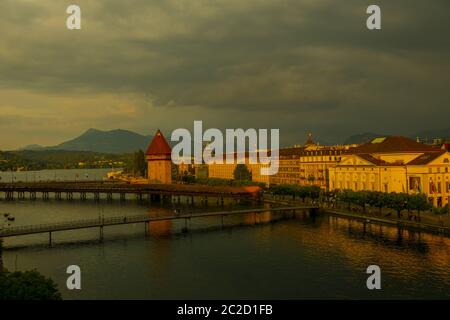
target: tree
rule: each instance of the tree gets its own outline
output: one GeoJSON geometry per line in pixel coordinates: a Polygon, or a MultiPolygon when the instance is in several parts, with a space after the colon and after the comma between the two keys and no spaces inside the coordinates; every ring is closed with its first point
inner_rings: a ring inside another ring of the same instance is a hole
{"type": "Polygon", "coordinates": [[[368,192],[364,191],[356,191],[358,192],[354,192],[353,200],[355,204],[361,207],[362,207],[364,214],[366,211],[366,205],[368,202],[368,192]]]}
{"type": "Polygon", "coordinates": [[[342,191],[337,195],[339,201],[341,201],[347,204],[347,209],[350,210],[350,206],[356,202],[355,199],[355,192],[349,189],[346,189],[342,191]]]}
{"type": "Polygon", "coordinates": [[[134,176],[146,177],[145,176],[146,174],[147,164],[144,152],[140,149],[138,151],[134,152],[133,157],[132,172],[134,176]]]}
{"type": "Polygon", "coordinates": [[[388,201],[388,207],[391,209],[395,210],[397,213],[398,218],[401,218],[401,211],[405,209],[407,207],[408,199],[408,195],[405,193],[397,193],[393,192],[389,194],[388,201]]]}
{"type": "Polygon", "coordinates": [[[428,210],[432,207],[427,198],[425,194],[421,193],[419,194],[410,195],[408,201],[407,208],[410,210],[417,210],[418,214],[418,220],[420,220],[420,212],[423,211],[428,210]]]}
{"type": "Polygon", "coordinates": [[[441,224],[442,222],[442,215],[448,214],[449,212],[449,208],[448,204],[442,208],[438,208],[434,207],[432,211],[433,213],[439,216],[439,220],[441,224]]]}
{"type": "Polygon", "coordinates": [[[20,272],[5,272],[0,273],[0,300],[61,300],[62,298],[57,288],[57,286],[52,279],[45,277],[35,270],[20,272]]]}
{"type": "Polygon", "coordinates": [[[244,181],[251,181],[252,179],[252,175],[251,170],[250,172],[245,164],[237,164],[237,165],[234,170],[233,175],[235,180],[244,181]]]}
{"type": "Polygon", "coordinates": [[[306,186],[308,192],[308,196],[313,200],[318,199],[320,196],[320,187],[318,186],[308,186],[307,188],[306,186]]]}

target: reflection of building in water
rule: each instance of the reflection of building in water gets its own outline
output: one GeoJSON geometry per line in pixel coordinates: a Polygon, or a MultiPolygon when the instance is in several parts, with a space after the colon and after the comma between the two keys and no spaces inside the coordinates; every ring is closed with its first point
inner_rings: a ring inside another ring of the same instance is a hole
{"type": "Polygon", "coordinates": [[[148,230],[150,235],[162,236],[163,235],[170,235],[170,234],[172,230],[172,221],[170,220],[163,220],[161,221],[153,221],[149,224],[149,228],[148,230]]]}
{"type": "Polygon", "coordinates": [[[244,224],[249,224],[249,225],[261,223],[267,223],[272,221],[272,217],[273,217],[271,212],[262,212],[260,213],[255,213],[245,214],[243,218],[244,224]]]}
{"type": "MultiPolygon", "coordinates": [[[[407,265],[409,271],[397,275],[406,281],[415,281],[419,275],[427,274],[432,269],[446,270],[448,277],[442,280],[450,286],[450,271],[448,267],[450,263],[450,238],[436,235],[403,230],[400,234],[398,228],[373,224],[366,224],[366,232],[362,222],[354,221],[347,219],[329,216],[324,216],[315,221],[310,227],[315,229],[311,232],[305,232],[304,228],[300,228],[295,224],[286,224],[286,233],[290,234],[292,243],[298,244],[307,247],[312,247],[322,254],[345,258],[349,264],[364,271],[368,264],[375,264],[389,269],[392,274],[398,273],[407,265]],[[330,227],[318,227],[319,224],[325,224],[330,227]]],[[[310,222],[310,217],[303,220],[299,218],[298,222],[304,224],[310,222]]]]}
{"type": "MultiPolygon", "coordinates": [[[[172,229],[172,221],[170,220],[163,220],[159,221],[153,221],[149,223],[149,228],[148,230],[150,235],[155,235],[159,236],[162,235],[168,235],[171,233],[172,229]]],[[[153,208],[149,209],[148,214],[151,217],[160,217],[169,216],[173,215],[173,211],[171,209],[162,207],[151,207],[153,208]]]]}

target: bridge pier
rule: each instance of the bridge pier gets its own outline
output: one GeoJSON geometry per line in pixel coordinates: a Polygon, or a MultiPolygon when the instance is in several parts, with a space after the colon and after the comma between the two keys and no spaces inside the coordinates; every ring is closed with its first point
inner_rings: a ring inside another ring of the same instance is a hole
{"type": "Polygon", "coordinates": [[[51,248],[52,244],[52,233],[50,230],[49,235],[49,245],[51,248]]]}
{"type": "MultiPolygon", "coordinates": [[[[30,199],[35,199],[35,194],[39,193],[43,200],[47,200],[54,196],[56,200],[65,199],[73,199],[73,193],[79,194],[81,200],[88,199],[87,194],[94,194],[94,200],[99,201],[105,193],[108,200],[112,200],[114,193],[118,194],[122,193],[139,194],[138,197],[143,199],[145,194],[150,194],[151,201],[165,201],[169,200],[173,203],[185,203],[193,205],[197,203],[209,204],[211,196],[221,199],[215,202],[223,206],[224,197],[236,198],[241,197],[249,197],[249,193],[244,190],[225,190],[221,187],[214,187],[180,186],[179,190],[163,184],[157,186],[149,185],[132,185],[96,183],[91,182],[84,184],[67,182],[67,183],[57,182],[29,183],[0,183],[0,191],[6,200],[13,200],[17,193],[18,199],[24,199],[30,192],[30,199]]],[[[121,199],[127,198],[122,195],[121,199]]]]}
{"type": "Polygon", "coordinates": [[[145,236],[148,236],[148,233],[150,221],[146,222],[144,222],[144,232],[145,236]]]}
{"type": "Polygon", "coordinates": [[[32,200],[36,200],[36,192],[30,192],[29,195],[30,195],[30,199],[32,200]]]}
{"type": "Polygon", "coordinates": [[[125,201],[126,199],[126,194],[125,193],[121,193],[120,195],[120,199],[121,201],[125,201]]]}
{"type": "Polygon", "coordinates": [[[103,226],[100,226],[100,228],[99,241],[102,242],[104,237],[103,226]]]}
{"type": "Polygon", "coordinates": [[[188,219],[191,219],[189,218],[185,218],[185,225],[183,229],[182,230],[183,234],[184,233],[188,232],[188,219]]]}

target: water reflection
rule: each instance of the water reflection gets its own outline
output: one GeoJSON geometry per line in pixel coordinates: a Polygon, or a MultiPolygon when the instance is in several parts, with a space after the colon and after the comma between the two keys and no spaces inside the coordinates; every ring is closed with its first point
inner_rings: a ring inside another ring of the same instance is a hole
{"type": "Polygon", "coordinates": [[[314,234],[302,232],[302,228],[290,231],[298,240],[307,245],[316,247],[323,254],[325,250],[336,252],[347,259],[348,263],[359,269],[365,269],[368,260],[380,266],[388,266],[386,271],[408,280],[414,280],[426,273],[435,272],[440,273],[441,279],[446,285],[450,285],[450,241],[448,237],[400,229],[392,227],[367,224],[342,218],[327,216],[317,220],[314,234]]]}
{"type": "MultiPolygon", "coordinates": [[[[152,221],[152,222],[148,224],[148,231],[150,235],[155,236],[167,236],[171,234],[173,230],[172,229],[172,220],[163,220],[159,221],[152,221]]],[[[173,210],[172,210],[165,208],[153,208],[148,210],[148,215],[151,217],[158,217],[169,216],[173,215],[173,210]]]]}
{"type": "MultiPolygon", "coordinates": [[[[36,268],[55,279],[63,289],[66,280],[63,265],[76,261],[83,266],[87,280],[86,289],[76,293],[63,291],[65,298],[168,298],[173,299],[216,298],[220,299],[259,298],[424,298],[450,298],[450,239],[442,236],[399,229],[394,227],[363,223],[325,215],[311,216],[306,212],[297,211],[295,215],[268,212],[224,217],[224,227],[220,217],[192,219],[188,223],[189,232],[183,232],[184,220],[151,222],[145,238],[143,224],[106,228],[104,242],[79,243],[80,238],[95,239],[98,235],[98,230],[76,232],[71,235],[64,232],[54,238],[62,241],[52,248],[47,248],[45,236],[40,247],[30,247],[19,250],[9,249],[5,251],[5,263],[8,268],[14,269],[15,254],[19,255],[19,270],[36,268]],[[371,263],[381,266],[383,276],[381,292],[369,292],[365,287],[366,269],[371,263]],[[105,281],[105,274],[116,274],[114,279],[105,281]]],[[[91,202],[27,202],[0,203],[15,212],[19,223],[38,221],[62,221],[85,217],[97,217],[100,206],[106,216],[146,214],[152,217],[172,216],[174,208],[199,209],[198,207],[168,204],[144,204],[134,201],[95,204],[91,202]]],[[[5,241],[9,245],[22,244],[24,240],[5,241]]],[[[208,210],[224,210],[212,205],[208,210]]]]}

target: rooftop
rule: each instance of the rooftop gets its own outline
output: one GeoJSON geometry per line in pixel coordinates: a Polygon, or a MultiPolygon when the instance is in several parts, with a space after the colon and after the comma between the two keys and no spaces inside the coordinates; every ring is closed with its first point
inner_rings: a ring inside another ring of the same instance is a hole
{"type": "Polygon", "coordinates": [[[426,152],[441,152],[440,148],[437,148],[433,146],[422,144],[408,138],[400,136],[390,136],[386,137],[382,137],[373,139],[372,141],[351,149],[349,153],[356,154],[365,154],[388,153],[393,153],[426,152]]]}
{"type": "Polygon", "coordinates": [[[171,155],[171,148],[167,142],[165,138],[159,129],[158,129],[155,135],[146,152],[147,157],[148,156],[159,155],[171,155]]]}

